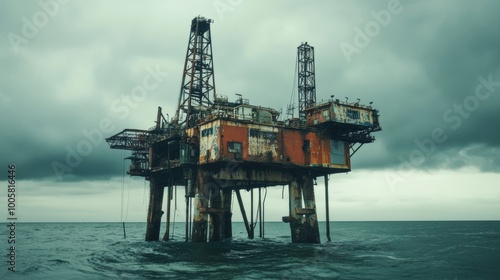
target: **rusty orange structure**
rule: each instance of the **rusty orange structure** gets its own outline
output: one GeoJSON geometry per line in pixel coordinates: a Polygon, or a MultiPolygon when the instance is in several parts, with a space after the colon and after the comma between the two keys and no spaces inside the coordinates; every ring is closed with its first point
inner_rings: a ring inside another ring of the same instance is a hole
{"type": "MultiPolygon", "coordinates": [[[[234,192],[238,201],[249,237],[254,238],[253,204],[253,189],[259,189],[259,210],[262,205],[260,188],[281,185],[289,185],[289,204],[288,215],[283,217],[283,221],[290,224],[292,242],[319,243],[320,239],[313,182],[317,177],[324,176],[326,184],[326,197],[328,206],[328,175],[349,172],[351,168],[351,157],[363,144],[374,142],[371,132],[380,131],[378,111],[369,106],[341,101],[332,97],[325,102],[316,103],[314,48],[304,42],[298,49],[299,118],[280,119],[280,113],[275,109],[253,105],[241,97],[231,103],[226,96],[216,94],[210,31],[211,20],[198,16],[192,20],[177,113],[173,119],[166,120],[159,106],[154,129],[149,130],[127,129],[106,139],[111,148],[132,151],[130,168],[128,172],[131,176],[141,176],[150,182],[150,198],[147,220],[146,241],[159,241],[164,191],[167,190],[166,229],[163,240],[170,240],[170,210],[174,187],[184,187],[186,203],[186,221],[185,238],[194,242],[216,241],[231,237],[231,199],[234,192]],[[241,196],[240,190],[250,190],[252,202],[249,222],[241,196]]],[[[327,236],[329,240],[329,226],[327,222],[327,236]]],[[[262,210],[259,214],[262,223],[262,210]]]]}

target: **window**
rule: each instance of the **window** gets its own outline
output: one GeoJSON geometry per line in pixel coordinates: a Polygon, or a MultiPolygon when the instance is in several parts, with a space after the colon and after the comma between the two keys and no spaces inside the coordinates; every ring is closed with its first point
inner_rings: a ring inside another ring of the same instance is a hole
{"type": "Polygon", "coordinates": [[[242,152],[242,143],[240,142],[228,142],[228,152],[230,153],[241,154],[242,152]]]}
{"type": "Polygon", "coordinates": [[[330,163],[334,164],[338,164],[342,165],[346,164],[345,157],[345,143],[341,141],[334,140],[330,140],[330,163]]]}
{"type": "Polygon", "coordinates": [[[202,135],[202,137],[207,137],[205,136],[213,135],[213,127],[209,127],[211,128],[203,129],[201,133],[202,135]]]}
{"type": "Polygon", "coordinates": [[[346,114],[348,118],[353,119],[358,119],[360,118],[360,114],[359,111],[349,110],[347,110],[346,114]]]}

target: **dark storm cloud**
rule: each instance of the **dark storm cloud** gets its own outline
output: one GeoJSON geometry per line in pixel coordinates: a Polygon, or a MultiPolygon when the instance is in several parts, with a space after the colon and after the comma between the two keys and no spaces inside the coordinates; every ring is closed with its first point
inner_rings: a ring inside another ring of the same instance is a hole
{"type": "MultiPolygon", "coordinates": [[[[3,52],[1,73],[2,95],[9,99],[3,103],[0,124],[2,128],[2,165],[9,163],[16,163],[24,179],[44,178],[55,179],[61,174],[65,181],[71,180],[107,178],[111,175],[121,174],[122,162],[119,158],[120,152],[110,150],[102,139],[119,131],[129,123],[139,123],[128,119],[138,115],[151,102],[165,89],[165,83],[150,92],[147,99],[135,108],[127,107],[121,99],[121,95],[129,95],[132,88],[142,82],[142,78],[158,65],[165,69],[161,57],[149,56],[145,54],[158,45],[151,43],[152,48],[134,52],[139,48],[132,44],[115,44],[107,37],[88,26],[78,29],[78,12],[73,21],[61,7],[60,13],[44,28],[27,44],[22,47],[20,53],[13,55],[10,43],[2,44],[3,52]],[[112,130],[100,131],[100,123],[105,119],[111,120],[112,130]],[[117,102],[125,111],[111,110],[113,102],[117,102]],[[66,17],[67,24],[57,22],[66,17]]],[[[41,9],[35,5],[24,9],[2,9],[3,13],[17,11],[1,19],[9,24],[2,25],[2,34],[13,32],[21,34],[22,18],[28,17],[41,9]]],[[[125,38],[124,43],[128,43],[134,40],[134,36],[125,38]]],[[[151,124],[144,124],[144,128],[148,128],[151,124]]],[[[71,10],[75,7],[67,6],[71,10]]]]}
{"type": "Polygon", "coordinates": [[[491,126],[500,115],[497,109],[500,105],[500,54],[497,49],[500,41],[495,27],[500,23],[495,11],[500,7],[498,3],[491,1],[471,2],[461,1],[442,9],[427,2],[415,2],[408,5],[379,36],[373,39],[373,46],[369,46],[346,67],[365,67],[370,69],[358,85],[353,84],[351,89],[355,91],[371,92],[370,98],[376,100],[375,106],[380,109],[383,131],[376,135],[382,146],[375,144],[378,149],[385,148],[385,153],[373,152],[368,151],[357,155],[354,161],[357,166],[375,168],[396,167],[402,164],[401,157],[407,160],[414,155],[413,167],[426,169],[439,168],[455,168],[467,166],[475,166],[486,171],[499,171],[498,151],[500,131],[491,126]],[[442,129],[445,135],[446,141],[430,143],[435,128],[442,129]],[[474,147],[475,160],[471,161],[461,151],[474,147]],[[400,63],[391,63],[393,58],[404,63],[402,68],[400,63]],[[494,80],[493,87],[484,80],[494,80]],[[475,90],[481,85],[479,96],[475,90]],[[425,155],[423,163],[420,151],[425,155]],[[418,141],[427,145],[417,145],[418,141]]]}
{"type": "MultiPolygon", "coordinates": [[[[53,161],[67,165],[68,149],[74,149],[87,138],[81,131],[98,129],[101,120],[109,117],[113,121],[114,131],[102,134],[105,138],[127,127],[146,128],[152,126],[157,105],[161,105],[166,113],[173,115],[179,88],[190,20],[199,13],[215,20],[212,29],[217,89],[219,93],[235,98],[234,93],[241,93],[257,105],[284,108],[289,101],[293,86],[296,46],[307,40],[316,48],[317,100],[326,99],[332,94],[341,99],[347,96],[352,100],[359,98],[365,103],[372,101],[380,111],[383,131],[376,134],[377,142],[362,148],[353,159],[353,167],[374,168],[396,167],[401,164],[400,156],[408,159],[412,152],[419,149],[415,141],[430,138],[435,128],[443,128],[447,137],[446,141],[436,144],[434,149],[417,168],[455,168],[472,165],[488,171],[499,170],[499,133],[494,124],[499,115],[496,109],[500,104],[500,87],[458,124],[457,113],[452,112],[445,121],[443,114],[473,95],[481,77],[500,81],[497,27],[500,23],[496,13],[500,7],[495,1],[439,3],[428,1],[401,1],[402,12],[392,16],[390,23],[348,62],[338,45],[342,42],[353,43],[356,27],[363,29],[368,22],[373,21],[372,11],[386,10],[388,1],[322,1],[312,4],[301,2],[244,2],[222,13],[215,8],[212,1],[182,3],[167,1],[126,4],[119,2],[88,2],[70,1],[26,44],[15,55],[6,35],[11,31],[20,34],[24,16],[28,18],[41,9],[36,2],[21,5],[14,2],[4,2],[0,11],[0,30],[4,39],[1,45],[0,94],[2,140],[1,163],[14,162],[23,167],[26,178],[54,178],[53,161]],[[171,75],[123,119],[111,109],[111,104],[130,92],[147,73],[146,68],[158,65],[171,75]]],[[[101,142],[71,170],[65,180],[92,179],[121,174],[121,152],[110,150],[105,142],[101,142]]]]}

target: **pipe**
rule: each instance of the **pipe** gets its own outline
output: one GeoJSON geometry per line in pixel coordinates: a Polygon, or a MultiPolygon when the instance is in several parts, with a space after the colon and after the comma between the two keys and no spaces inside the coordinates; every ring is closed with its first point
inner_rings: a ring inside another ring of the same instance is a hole
{"type": "Polygon", "coordinates": [[[263,233],[262,216],[262,206],[261,191],[261,187],[259,187],[258,190],[259,202],[258,200],[259,206],[258,205],[259,217],[259,237],[261,238],[263,237],[263,233]]]}
{"type": "Polygon", "coordinates": [[[254,229],[253,214],[254,202],[253,187],[250,191],[251,195],[251,202],[250,219],[251,219],[250,224],[251,228],[250,226],[251,231],[249,235],[249,238],[252,239],[254,238],[254,229]]]}
{"type": "Polygon", "coordinates": [[[330,233],[330,229],[329,212],[329,200],[328,179],[328,175],[326,175],[324,176],[325,184],[325,196],[326,214],[326,233],[328,241],[331,241],[330,233]]]}
{"type": "Polygon", "coordinates": [[[265,203],[267,195],[267,186],[265,189],[265,193],[264,198],[262,204],[262,238],[266,237],[265,236],[265,203]]]}
{"type": "Polygon", "coordinates": [[[170,224],[171,208],[172,190],[172,184],[169,184],[167,193],[166,220],[166,231],[163,238],[163,241],[167,241],[169,240],[170,230],[170,224]]]}
{"type": "Polygon", "coordinates": [[[186,205],[185,217],[186,215],[185,224],[185,241],[188,242],[189,238],[189,197],[187,195],[187,185],[186,188],[186,195],[185,199],[186,205]]]}

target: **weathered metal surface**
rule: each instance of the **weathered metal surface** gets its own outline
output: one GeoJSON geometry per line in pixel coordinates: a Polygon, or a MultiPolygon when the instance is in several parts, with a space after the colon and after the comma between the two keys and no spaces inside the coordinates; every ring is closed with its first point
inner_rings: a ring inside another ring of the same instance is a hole
{"type": "Polygon", "coordinates": [[[206,172],[200,171],[196,185],[196,189],[194,209],[193,220],[193,225],[192,242],[203,242],[207,241],[207,232],[209,241],[219,241],[225,238],[232,236],[231,229],[231,217],[232,215],[230,206],[231,202],[231,189],[221,190],[210,177],[206,172]]]}
{"type": "Polygon", "coordinates": [[[333,101],[331,100],[307,109],[307,125],[312,126],[328,122],[333,124],[340,125],[349,130],[354,131],[361,129],[364,127],[371,127],[376,125],[374,116],[378,112],[369,107],[361,105],[358,103],[349,103],[338,101],[339,100],[333,101]]]}
{"type": "Polygon", "coordinates": [[[279,162],[280,159],[278,153],[278,129],[277,127],[248,124],[248,152],[249,160],[254,161],[279,162]]]}
{"type": "Polygon", "coordinates": [[[293,178],[292,172],[281,170],[275,170],[270,168],[266,168],[255,166],[248,166],[233,165],[234,168],[220,168],[218,169],[214,168],[210,173],[210,178],[220,183],[222,188],[228,186],[237,187],[250,187],[259,185],[286,184],[292,180],[293,178]]]}
{"type": "Polygon", "coordinates": [[[247,233],[249,238],[253,238],[253,230],[251,229],[251,225],[249,224],[246,212],[244,206],[241,196],[240,192],[237,188],[235,191],[238,202],[242,216],[247,233]]]}
{"type": "Polygon", "coordinates": [[[209,241],[219,241],[223,239],[222,220],[222,214],[223,214],[221,193],[219,189],[215,187],[215,189],[209,191],[209,208],[205,209],[208,211],[205,213],[209,214],[209,241]]]}
{"type": "Polygon", "coordinates": [[[150,182],[150,195],[148,212],[147,225],[145,240],[148,241],[155,241],[159,240],[161,222],[161,218],[163,214],[162,207],[162,203],[164,191],[164,187],[159,185],[152,179],[150,182]]]}
{"type": "Polygon", "coordinates": [[[357,125],[362,126],[366,126],[370,127],[374,125],[373,116],[373,109],[366,107],[360,107],[360,105],[356,103],[354,104],[343,104],[339,102],[332,102],[331,109],[332,121],[341,123],[357,125]]]}
{"type": "Polygon", "coordinates": [[[298,242],[309,243],[320,243],[320,239],[318,223],[316,211],[315,196],[314,192],[313,179],[309,176],[302,176],[301,187],[303,195],[304,203],[304,208],[307,209],[307,214],[304,215],[303,223],[299,225],[301,228],[298,242]]]}
{"type": "Polygon", "coordinates": [[[283,217],[283,221],[290,224],[292,239],[292,243],[320,243],[319,231],[316,210],[313,183],[312,177],[307,176],[298,176],[296,180],[289,185],[289,217],[283,217]]]}
{"type": "Polygon", "coordinates": [[[200,211],[200,209],[204,209],[208,208],[208,197],[204,194],[207,193],[207,186],[204,181],[204,178],[199,171],[195,185],[195,194],[193,216],[192,241],[193,242],[207,242],[207,230],[208,214],[200,211]]]}
{"type": "Polygon", "coordinates": [[[247,122],[230,121],[216,118],[201,125],[199,161],[200,164],[224,162],[228,161],[246,163],[250,162],[279,164],[283,167],[297,166],[328,169],[330,173],[346,172],[350,170],[350,163],[348,159],[348,149],[335,150],[335,160],[332,160],[331,142],[332,140],[329,136],[306,130],[259,124],[254,124],[247,122]]]}
{"type": "Polygon", "coordinates": [[[200,141],[199,139],[200,158],[199,159],[200,163],[209,162],[213,162],[219,159],[220,135],[221,137],[220,130],[220,119],[212,122],[205,124],[200,127],[200,141]]]}

